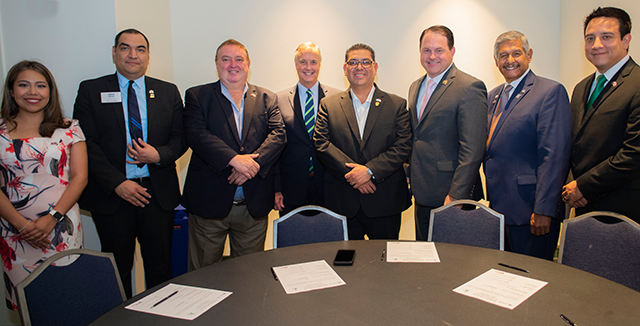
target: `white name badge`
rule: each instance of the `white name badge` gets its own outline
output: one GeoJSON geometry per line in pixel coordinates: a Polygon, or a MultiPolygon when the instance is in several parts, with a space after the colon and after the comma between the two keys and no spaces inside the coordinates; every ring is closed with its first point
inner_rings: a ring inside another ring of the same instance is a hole
{"type": "Polygon", "coordinates": [[[101,103],[121,103],[122,101],[120,92],[101,92],[101,103]]]}

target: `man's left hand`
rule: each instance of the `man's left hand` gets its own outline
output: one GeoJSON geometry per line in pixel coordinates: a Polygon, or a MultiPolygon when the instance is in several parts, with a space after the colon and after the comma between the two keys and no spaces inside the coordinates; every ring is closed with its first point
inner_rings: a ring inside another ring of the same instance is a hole
{"type": "Polygon", "coordinates": [[[542,236],[550,232],[551,217],[538,214],[537,213],[533,213],[530,218],[530,231],[532,235],[538,236],[542,236]]]}
{"type": "Polygon", "coordinates": [[[564,202],[571,207],[576,208],[580,208],[586,206],[588,203],[587,199],[583,195],[578,187],[577,182],[574,180],[569,183],[563,187],[562,191],[562,197],[564,202]]]}
{"type": "Polygon", "coordinates": [[[137,164],[141,163],[148,164],[155,164],[160,162],[160,158],[159,154],[155,148],[145,142],[140,138],[139,137],[137,141],[132,139],[132,143],[128,145],[128,154],[132,161],[126,161],[127,163],[132,164],[137,164]]]}
{"type": "Polygon", "coordinates": [[[366,166],[354,163],[345,163],[345,167],[351,168],[351,171],[345,174],[345,178],[354,189],[358,189],[359,188],[371,180],[371,175],[369,175],[368,170],[366,166]]]}

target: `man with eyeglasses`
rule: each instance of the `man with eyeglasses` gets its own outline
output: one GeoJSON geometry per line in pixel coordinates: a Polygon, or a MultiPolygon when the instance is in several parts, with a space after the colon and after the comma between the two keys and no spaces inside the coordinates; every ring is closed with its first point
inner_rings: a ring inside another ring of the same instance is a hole
{"type": "Polygon", "coordinates": [[[278,103],[286,129],[287,143],[278,163],[275,167],[275,203],[274,208],[283,216],[292,210],[304,205],[313,205],[324,206],[324,169],[318,160],[312,138],[320,100],[327,96],[337,94],[339,90],[320,83],[318,79],[320,73],[322,57],[318,46],[310,42],[306,42],[299,45],[295,52],[294,62],[299,79],[297,85],[277,93],[278,103]]]}
{"type": "Polygon", "coordinates": [[[325,98],[321,101],[314,138],[318,158],[325,167],[325,207],[347,217],[349,240],[364,239],[365,234],[370,239],[398,239],[401,219],[401,212],[410,207],[411,201],[407,186],[403,164],[408,158],[411,151],[411,131],[405,99],[382,91],[374,83],[378,67],[373,49],[366,44],[356,43],[346,51],[343,69],[350,85],[348,90],[325,98]]]}
{"type": "Polygon", "coordinates": [[[415,81],[409,88],[409,109],[414,137],[409,169],[410,185],[415,201],[416,240],[427,240],[431,210],[459,199],[479,199],[483,195],[479,175],[479,168],[483,158],[487,133],[487,92],[483,82],[457,69],[452,59],[455,53],[453,33],[446,26],[436,25],[424,30],[420,37],[420,60],[427,74],[415,81]]]}

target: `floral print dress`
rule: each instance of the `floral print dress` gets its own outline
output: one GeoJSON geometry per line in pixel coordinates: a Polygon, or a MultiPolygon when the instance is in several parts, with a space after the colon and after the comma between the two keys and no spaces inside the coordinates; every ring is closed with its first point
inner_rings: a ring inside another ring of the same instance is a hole
{"type": "MultiPolygon", "coordinates": [[[[19,213],[28,220],[34,221],[47,214],[60,198],[69,183],[69,157],[72,145],[85,139],[77,120],[72,120],[71,126],[65,129],[57,128],[50,138],[44,137],[21,139],[11,139],[5,123],[0,118],[0,187],[19,213]]],[[[2,218],[0,222],[0,253],[2,257],[7,305],[9,309],[17,310],[17,301],[15,295],[15,286],[28,276],[38,265],[49,257],[63,250],[81,248],[83,242],[81,221],[77,202],[61,222],[56,225],[49,237],[51,244],[48,249],[36,249],[23,240],[13,226],[2,218]]],[[[58,260],[57,265],[71,264],[73,259],[58,260]]]]}

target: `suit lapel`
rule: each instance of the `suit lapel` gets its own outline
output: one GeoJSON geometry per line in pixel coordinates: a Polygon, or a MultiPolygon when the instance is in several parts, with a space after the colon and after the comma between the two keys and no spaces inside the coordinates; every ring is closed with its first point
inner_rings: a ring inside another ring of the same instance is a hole
{"type": "Polygon", "coordinates": [[[340,104],[343,111],[347,119],[350,128],[352,133],[356,136],[360,146],[362,141],[359,130],[356,116],[355,111],[351,97],[351,91],[347,90],[341,97],[340,104]]]}
{"type": "Polygon", "coordinates": [[[413,83],[410,88],[409,93],[410,96],[408,105],[409,105],[410,120],[412,124],[412,129],[413,127],[414,131],[419,123],[417,120],[417,110],[420,110],[417,106],[417,101],[419,94],[420,87],[427,76],[426,74],[418,81],[413,83]]]}
{"type": "Polygon", "coordinates": [[[145,76],[145,92],[147,112],[147,142],[149,142],[153,139],[155,139],[155,134],[151,134],[155,129],[149,127],[149,126],[158,125],[157,123],[158,115],[155,97],[154,82],[149,78],[145,76]],[[153,97],[150,95],[153,94],[153,97]]]}
{"type": "Polygon", "coordinates": [[[605,101],[611,95],[624,83],[624,79],[629,75],[636,64],[630,57],[627,62],[606,85],[604,89],[596,99],[586,115],[584,113],[588,100],[589,94],[595,75],[591,76],[585,86],[584,104],[582,112],[579,115],[583,117],[581,120],[580,125],[582,129],[605,101]]]}
{"type": "Polygon", "coordinates": [[[430,98],[421,116],[419,124],[426,119],[426,117],[437,102],[451,84],[453,84],[457,71],[455,64],[452,65],[448,72],[443,76],[430,98]]]}
{"type": "Polygon", "coordinates": [[[384,106],[384,95],[379,89],[376,84],[375,86],[376,88],[374,92],[372,100],[370,104],[365,126],[364,130],[364,134],[362,138],[362,146],[361,148],[365,146],[367,141],[371,134],[372,130],[375,125],[379,115],[381,111],[384,106]]]}
{"type": "MultiPolygon", "coordinates": [[[[124,107],[122,102],[117,103],[113,103],[109,105],[111,109],[115,115],[116,120],[119,127],[121,136],[124,137],[126,143],[126,133],[124,111],[124,107]]],[[[107,81],[106,89],[110,92],[120,92],[120,86],[118,82],[117,74],[113,74],[107,81]]]]}
{"type": "Polygon", "coordinates": [[[250,127],[252,120],[255,115],[257,98],[257,91],[254,85],[250,85],[246,93],[244,101],[243,120],[243,124],[241,144],[246,140],[250,127]]]}
{"type": "MultiPolygon", "coordinates": [[[[514,91],[509,100],[506,107],[497,124],[494,131],[493,135],[487,148],[490,148],[495,139],[498,135],[501,128],[510,114],[514,111],[519,102],[523,99],[533,86],[535,81],[535,74],[531,70],[514,91]]],[[[499,98],[501,91],[498,96],[499,98]]]]}
{"type": "Polygon", "coordinates": [[[226,117],[230,128],[234,131],[233,134],[236,141],[239,145],[241,143],[239,137],[237,130],[238,130],[235,119],[231,102],[222,94],[221,87],[221,83],[222,82],[218,81],[211,86],[214,88],[213,94],[212,101],[216,101],[219,103],[213,103],[209,106],[213,108],[217,107],[221,107],[225,117],[226,117]]]}

